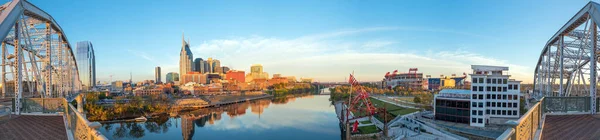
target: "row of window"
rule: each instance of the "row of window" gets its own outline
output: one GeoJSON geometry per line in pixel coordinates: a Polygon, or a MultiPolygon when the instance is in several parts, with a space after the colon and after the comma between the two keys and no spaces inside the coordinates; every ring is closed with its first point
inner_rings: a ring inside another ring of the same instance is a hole
{"type": "Polygon", "coordinates": [[[484,78],[472,78],[472,83],[482,83],[486,82],[484,83],[491,84],[507,84],[508,80],[509,79],[502,79],[492,78],[488,78],[484,81],[484,78]]]}
{"type": "MultiPolygon", "coordinates": [[[[518,95],[514,95],[500,94],[485,94],[485,99],[491,99],[508,100],[518,100],[518,95]]],[[[484,94],[472,94],[472,99],[478,99],[483,100],[484,98],[484,94]]]]}
{"type": "Polygon", "coordinates": [[[509,84],[508,87],[509,90],[518,90],[519,89],[519,85],[517,84],[509,84]]]}
{"type": "Polygon", "coordinates": [[[499,92],[505,92],[509,89],[512,90],[511,88],[498,86],[499,87],[489,87],[491,86],[486,87],[486,90],[484,90],[484,86],[472,86],[472,91],[484,91],[499,92]]]}
{"type": "MultiPolygon", "coordinates": [[[[486,102],[486,107],[501,107],[508,108],[506,107],[511,108],[516,108],[518,107],[517,103],[498,102],[486,102]]],[[[482,108],[483,106],[483,102],[472,102],[472,107],[478,107],[482,108]]]]}
{"type": "Polygon", "coordinates": [[[472,123],[483,123],[483,119],[481,118],[472,118],[472,123]]]}
{"type": "MultiPolygon", "coordinates": [[[[488,115],[518,115],[516,110],[488,110],[490,109],[486,110],[485,114],[488,115]]],[[[472,114],[470,115],[475,116],[483,116],[483,111],[479,110],[472,110],[472,114]]]]}

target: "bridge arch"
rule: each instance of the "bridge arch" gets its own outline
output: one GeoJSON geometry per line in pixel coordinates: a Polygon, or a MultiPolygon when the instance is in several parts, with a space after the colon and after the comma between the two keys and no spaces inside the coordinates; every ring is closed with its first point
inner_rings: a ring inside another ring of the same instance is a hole
{"type": "Polygon", "coordinates": [[[598,34],[598,25],[600,22],[600,4],[593,2],[589,2],[550,38],[543,48],[538,60],[534,73],[534,84],[532,96],[536,97],[551,96],[591,96],[591,109],[595,115],[596,107],[596,101],[598,78],[597,72],[598,70],[599,55],[598,44],[599,39],[598,34]]]}
{"type": "Polygon", "coordinates": [[[64,31],[51,15],[25,0],[13,0],[0,6],[0,38],[4,38],[1,43],[2,53],[1,73],[2,93],[8,95],[14,95],[16,105],[14,110],[18,113],[20,111],[21,99],[31,97],[53,98],[62,97],[72,100],[79,92],[82,85],[79,76],[75,54],[72,47],[69,42],[64,31]]]}

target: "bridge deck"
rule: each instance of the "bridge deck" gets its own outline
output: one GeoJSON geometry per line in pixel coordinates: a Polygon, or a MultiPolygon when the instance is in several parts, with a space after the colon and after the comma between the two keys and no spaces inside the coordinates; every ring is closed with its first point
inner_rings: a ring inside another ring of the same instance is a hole
{"type": "Polygon", "coordinates": [[[578,139],[586,140],[591,139],[600,139],[600,129],[597,128],[600,126],[600,116],[586,115],[547,115],[545,119],[544,128],[543,127],[542,138],[544,140],[550,140],[557,139],[555,140],[578,139]]]}
{"type": "Polygon", "coordinates": [[[0,140],[25,140],[23,139],[32,140],[66,140],[67,138],[64,121],[62,116],[40,116],[23,115],[19,116],[13,116],[13,118],[7,121],[0,122],[0,140]]]}

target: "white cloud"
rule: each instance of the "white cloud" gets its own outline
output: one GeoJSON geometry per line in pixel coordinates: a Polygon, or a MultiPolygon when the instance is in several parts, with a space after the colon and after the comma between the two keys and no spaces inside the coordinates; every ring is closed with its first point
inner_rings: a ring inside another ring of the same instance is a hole
{"type": "MultiPolygon", "coordinates": [[[[411,51],[411,46],[403,46],[407,51],[399,53],[375,51],[383,48],[394,49],[397,40],[367,39],[363,41],[351,41],[345,37],[358,36],[363,33],[399,30],[422,30],[420,29],[406,29],[391,27],[381,27],[377,28],[371,28],[347,30],[321,34],[303,36],[288,39],[283,38],[256,36],[209,40],[191,48],[195,57],[201,57],[205,59],[211,57],[221,60],[221,65],[229,66],[234,69],[244,70],[248,71],[252,64],[263,64],[264,70],[270,74],[277,73],[299,77],[311,77],[321,81],[343,81],[348,74],[355,70],[358,79],[362,81],[368,81],[381,80],[385,72],[396,70],[406,71],[410,68],[415,67],[426,74],[436,77],[442,74],[446,75],[455,74],[469,73],[471,64],[492,65],[509,66],[513,78],[526,82],[531,82],[533,68],[512,64],[502,60],[481,55],[477,53],[460,50],[447,50],[439,52],[429,52],[421,51],[417,48],[411,51]]],[[[436,31],[431,29],[426,31],[436,31]]]]}

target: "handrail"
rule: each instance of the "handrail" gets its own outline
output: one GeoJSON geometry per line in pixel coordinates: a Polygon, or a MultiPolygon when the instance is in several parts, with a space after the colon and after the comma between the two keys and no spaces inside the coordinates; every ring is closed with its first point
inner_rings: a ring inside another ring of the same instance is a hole
{"type": "Polygon", "coordinates": [[[498,138],[495,139],[498,140],[510,140],[515,133],[515,129],[511,128],[506,129],[498,138]]]}
{"type": "Polygon", "coordinates": [[[95,129],[101,126],[101,124],[97,122],[90,122],[79,112],[77,110],[73,105],[67,103],[66,99],[64,100],[68,107],[65,114],[67,116],[67,120],[69,128],[69,130],[72,131],[73,136],[74,134],[74,139],[78,140],[83,139],[105,140],[109,140],[107,138],[98,131],[95,129]]]}

